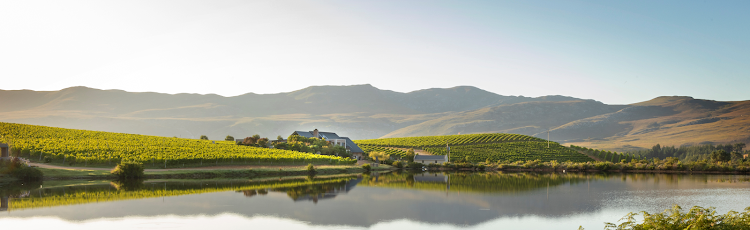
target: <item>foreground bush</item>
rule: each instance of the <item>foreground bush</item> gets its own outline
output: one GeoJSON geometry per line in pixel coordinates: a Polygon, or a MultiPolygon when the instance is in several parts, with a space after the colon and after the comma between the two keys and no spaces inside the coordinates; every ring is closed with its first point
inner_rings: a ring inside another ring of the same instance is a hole
{"type": "Polygon", "coordinates": [[[310,173],[311,175],[316,173],[316,171],[313,164],[308,164],[308,167],[307,165],[306,169],[309,175],[310,173]]]}
{"type": "Polygon", "coordinates": [[[20,180],[27,181],[38,181],[42,179],[43,173],[38,169],[27,165],[23,162],[17,158],[11,161],[5,160],[0,161],[0,174],[6,174],[16,178],[20,180]]]}
{"type": "Polygon", "coordinates": [[[624,222],[619,225],[612,223],[606,223],[605,229],[612,230],[635,230],[658,229],[683,229],[687,230],[710,229],[733,230],[750,229],[750,207],[746,208],[744,212],[740,213],[733,211],[728,212],[727,214],[721,215],[716,214],[715,208],[704,208],[696,206],[690,209],[687,213],[683,213],[680,206],[675,205],[672,209],[660,213],[652,214],[644,211],[640,212],[644,219],[642,223],[637,223],[635,219],[638,213],[630,213],[623,218],[624,222]]]}
{"type": "Polygon", "coordinates": [[[369,172],[371,169],[371,165],[369,164],[363,164],[362,167],[364,170],[369,172]]]}
{"type": "Polygon", "coordinates": [[[118,178],[123,179],[136,179],[143,178],[144,176],[144,166],[139,163],[127,162],[125,163],[121,163],[116,166],[111,172],[113,174],[117,176],[118,178]]]}

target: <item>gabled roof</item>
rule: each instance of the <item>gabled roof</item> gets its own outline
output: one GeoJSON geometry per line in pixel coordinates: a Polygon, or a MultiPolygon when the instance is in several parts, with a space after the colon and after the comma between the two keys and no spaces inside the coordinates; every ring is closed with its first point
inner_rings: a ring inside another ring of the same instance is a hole
{"type": "Polygon", "coordinates": [[[327,139],[343,139],[339,137],[336,133],[328,132],[319,132],[319,135],[321,135],[327,139]]]}
{"type": "Polygon", "coordinates": [[[364,151],[355,144],[352,140],[347,137],[341,137],[342,139],[346,139],[346,145],[350,150],[351,153],[364,153],[364,151]]]}
{"type": "Polygon", "coordinates": [[[313,136],[312,132],[308,131],[296,131],[292,134],[297,134],[297,135],[309,138],[312,138],[313,136]]]}
{"type": "MultiPolygon", "coordinates": [[[[336,133],[330,132],[320,132],[319,130],[318,134],[324,137],[328,140],[339,139],[345,139],[347,148],[353,153],[364,153],[364,151],[355,144],[352,140],[347,137],[339,137],[336,133]]],[[[295,131],[292,135],[296,134],[303,137],[310,138],[314,137],[313,135],[313,131],[295,131]]]]}
{"type": "Polygon", "coordinates": [[[444,155],[415,155],[414,161],[421,160],[446,160],[446,156],[444,155]]]}

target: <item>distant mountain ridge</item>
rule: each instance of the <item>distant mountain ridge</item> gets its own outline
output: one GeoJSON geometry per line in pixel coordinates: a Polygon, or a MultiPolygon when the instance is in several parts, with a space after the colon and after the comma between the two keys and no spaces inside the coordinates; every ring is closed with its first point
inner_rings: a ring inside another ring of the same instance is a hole
{"type": "Polygon", "coordinates": [[[286,136],[295,130],[330,130],[356,139],[494,132],[520,133],[545,138],[549,128],[552,139],[560,142],[611,149],[644,148],[656,143],[680,145],[706,141],[718,143],[743,141],[748,143],[750,122],[750,102],[723,102],[694,99],[690,97],[659,97],[649,101],[627,105],[609,105],[596,101],[563,96],[526,97],[500,95],[470,86],[425,89],[406,93],[378,89],[368,84],[347,86],[313,86],[292,92],[272,94],[258,94],[250,93],[232,97],[224,97],[219,95],[143,93],[75,87],[56,91],[0,90],[0,121],[70,128],[166,136],[198,137],[206,134],[212,139],[222,139],[228,134],[239,138],[258,133],[266,137],[286,136]]]}

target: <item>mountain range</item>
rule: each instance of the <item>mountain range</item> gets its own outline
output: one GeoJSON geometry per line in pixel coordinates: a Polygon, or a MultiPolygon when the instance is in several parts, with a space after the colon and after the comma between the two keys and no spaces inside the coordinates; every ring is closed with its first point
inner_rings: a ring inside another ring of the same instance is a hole
{"type": "Polygon", "coordinates": [[[278,134],[285,137],[294,131],[316,129],[333,132],[356,139],[497,132],[523,134],[546,138],[563,143],[619,151],[651,147],[655,144],[670,145],[687,145],[707,143],[719,143],[750,142],[750,101],[726,102],[696,99],[684,96],[659,97],[648,101],[626,105],[609,105],[596,101],[563,96],[526,97],[500,95],[470,86],[425,89],[406,93],[378,89],[370,85],[314,86],[292,92],[272,94],[246,94],[230,97],[216,95],[185,94],[140,93],[117,90],[102,90],[83,87],[72,87],[57,91],[0,90],[0,121],[79,129],[191,138],[207,135],[210,139],[221,140],[227,135],[241,138],[255,134],[275,138],[278,134]]]}

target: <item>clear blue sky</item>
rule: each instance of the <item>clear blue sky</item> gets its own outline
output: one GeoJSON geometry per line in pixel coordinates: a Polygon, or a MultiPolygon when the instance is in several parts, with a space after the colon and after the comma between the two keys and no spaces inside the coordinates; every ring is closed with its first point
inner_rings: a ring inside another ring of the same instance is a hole
{"type": "Polygon", "coordinates": [[[371,84],[378,88],[404,92],[428,88],[470,85],[503,95],[541,96],[546,95],[565,95],[618,104],[634,103],[663,95],[683,95],[716,100],[750,100],[750,1],[389,1],[341,1],[0,1],[0,89],[57,90],[72,86],[170,93],[210,93],[231,96],[247,93],[272,93],[292,91],[313,85],[371,84]]]}

